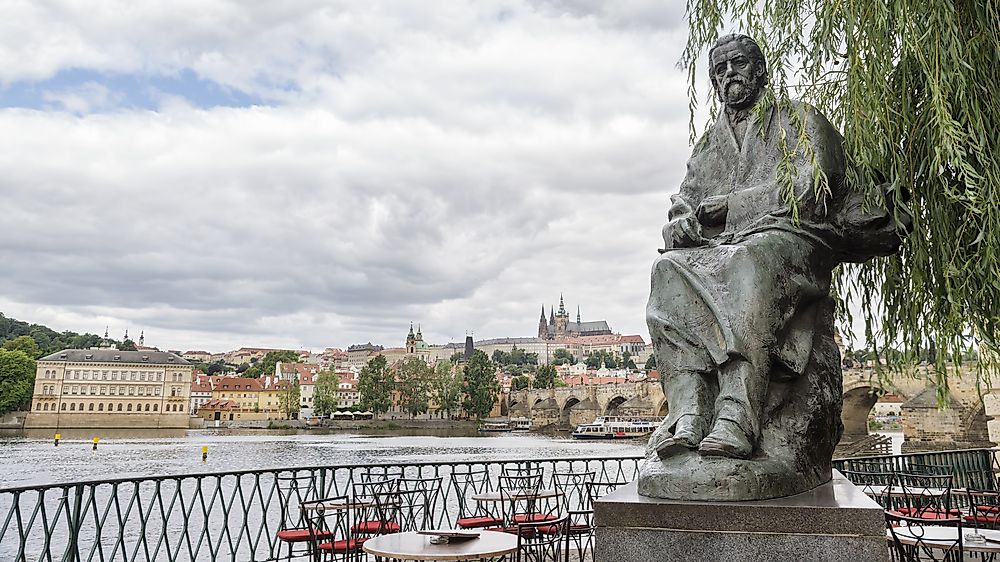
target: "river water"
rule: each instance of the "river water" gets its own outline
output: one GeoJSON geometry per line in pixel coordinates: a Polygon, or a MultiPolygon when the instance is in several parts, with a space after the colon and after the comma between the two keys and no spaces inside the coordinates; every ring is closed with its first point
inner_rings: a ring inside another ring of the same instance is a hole
{"type": "Polygon", "coordinates": [[[461,429],[440,431],[404,430],[347,433],[326,431],[205,429],[201,430],[101,430],[96,452],[91,442],[94,432],[63,432],[59,447],[54,446],[51,431],[0,438],[0,488],[95,479],[203,472],[224,472],[248,469],[353,464],[520,459],[543,459],[576,456],[625,456],[642,454],[645,441],[577,441],[568,436],[548,436],[531,433],[511,433],[495,435],[480,435],[473,430],[461,429]],[[201,461],[201,446],[209,447],[208,461],[201,461]]]}

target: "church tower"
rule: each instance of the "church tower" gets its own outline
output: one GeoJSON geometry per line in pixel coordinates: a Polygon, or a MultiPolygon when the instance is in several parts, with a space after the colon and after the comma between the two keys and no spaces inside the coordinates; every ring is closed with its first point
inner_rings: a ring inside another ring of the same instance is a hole
{"type": "Polygon", "coordinates": [[[555,335],[558,339],[567,335],[567,330],[569,319],[569,315],[566,311],[562,294],[560,296],[560,306],[555,318],[555,335]]]}
{"type": "Polygon", "coordinates": [[[543,339],[548,339],[548,324],[547,324],[544,312],[544,303],[541,307],[541,312],[539,320],[538,329],[538,338],[543,339]]]}
{"type": "Polygon", "coordinates": [[[414,333],[412,322],[410,324],[409,332],[406,339],[406,350],[408,354],[413,354],[416,350],[416,337],[414,333]]]}

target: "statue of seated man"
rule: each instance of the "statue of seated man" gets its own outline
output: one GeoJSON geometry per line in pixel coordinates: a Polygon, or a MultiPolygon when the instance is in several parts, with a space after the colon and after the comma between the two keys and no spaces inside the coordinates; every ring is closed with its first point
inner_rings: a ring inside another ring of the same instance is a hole
{"type": "MultiPolygon", "coordinates": [[[[663,234],[665,246],[653,267],[647,317],[669,414],[650,441],[649,450],[663,460],[695,450],[700,457],[754,458],[759,452],[769,385],[803,378],[818,338],[827,338],[833,349],[832,303],[829,295],[833,268],[842,262],[858,262],[896,252],[910,220],[901,210],[885,209],[864,206],[864,194],[845,187],[845,160],[842,137],[823,115],[807,104],[796,102],[780,104],[765,95],[768,81],[767,65],[757,42],[743,34],[721,37],[709,53],[711,82],[725,109],[695,147],[678,193],[674,195],[663,234]]],[[[820,376],[840,378],[839,361],[823,359],[820,376]]],[[[836,413],[830,455],[839,438],[840,389],[830,410],[836,413]]]]}

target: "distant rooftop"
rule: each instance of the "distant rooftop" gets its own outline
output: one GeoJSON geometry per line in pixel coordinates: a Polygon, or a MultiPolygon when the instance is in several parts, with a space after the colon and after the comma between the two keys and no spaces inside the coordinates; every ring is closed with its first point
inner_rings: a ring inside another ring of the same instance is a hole
{"type": "Polygon", "coordinates": [[[51,361],[97,363],[140,363],[164,365],[192,365],[188,361],[173,353],[158,351],[124,351],[112,349],[66,349],[51,354],[38,360],[41,361],[51,361]]]}

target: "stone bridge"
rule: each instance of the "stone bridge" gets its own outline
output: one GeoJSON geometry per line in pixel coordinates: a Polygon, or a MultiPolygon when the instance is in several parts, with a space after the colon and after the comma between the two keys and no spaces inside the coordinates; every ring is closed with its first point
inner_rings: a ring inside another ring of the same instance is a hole
{"type": "MultiPolygon", "coordinates": [[[[667,412],[666,401],[659,382],[645,381],[613,384],[523,390],[511,392],[508,403],[510,415],[530,417],[537,428],[552,423],[568,426],[591,422],[598,415],[665,416],[667,412]]],[[[879,397],[889,391],[906,401],[928,388],[929,374],[916,372],[907,375],[897,375],[886,389],[881,388],[874,373],[869,369],[848,369],[843,372],[843,395],[844,401],[842,417],[846,439],[862,437],[868,434],[867,417],[879,397]]],[[[952,395],[960,404],[981,405],[975,386],[975,374],[963,372],[961,377],[953,376],[950,381],[952,395]]]]}

